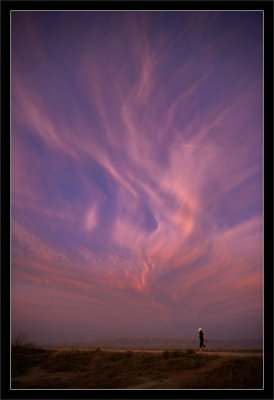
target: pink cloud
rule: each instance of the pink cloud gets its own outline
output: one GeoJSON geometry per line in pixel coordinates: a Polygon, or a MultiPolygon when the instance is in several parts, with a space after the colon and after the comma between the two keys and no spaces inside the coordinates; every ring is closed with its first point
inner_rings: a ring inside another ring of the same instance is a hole
{"type": "MultiPolygon", "coordinates": [[[[24,284],[30,285],[34,299],[39,298],[39,292],[54,294],[54,300],[44,300],[43,309],[49,321],[51,311],[56,303],[55,318],[68,301],[75,319],[86,319],[90,312],[93,317],[103,318],[114,313],[129,319],[134,308],[133,318],[147,320],[155,313],[159,321],[180,321],[182,312],[188,319],[201,314],[201,309],[209,309],[220,317],[224,308],[229,314],[260,310],[262,290],[262,220],[260,207],[262,184],[261,162],[262,137],[259,74],[257,80],[240,65],[231,71],[240,78],[226,81],[222,78],[228,61],[221,61],[222,46],[228,45],[226,56],[237,62],[240,52],[235,39],[224,33],[221,39],[215,34],[206,39],[199,24],[208,21],[208,35],[219,22],[218,14],[209,19],[202,13],[183,16],[184,24],[180,25],[182,16],[170,17],[182,27],[169,36],[159,23],[155,34],[151,36],[149,15],[128,12],[123,25],[118,23],[124,14],[119,13],[116,20],[111,18],[102,35],[104,13],[100,13],[86,29],[76,57],[72,57],[69,48],[64,45],[61,58],[58,48],[61,38],[47,46],[38,22],[29,17],[20,24],[28,53],[33,54],[33,74],[20,58],[18,47],[14,47],[14,59],[12,73],[12,276],[15,281],[14,310],[20,310],[20,300],[25,313],[30,317],[32,304],[27,296],[24,284]],[[205,42],[203,47],[192,54],[188,41],[196,48],[202,37],[205,42]],[[62,59],[72,61],[63,68],[62,59]],[[36,32],[35,40],[27,41],[36,32]],[[39,49],[36,62],[34,55],[39,49]]],[[[71,28],[74,32],[78,26],[72,17],[71,28]]],[[[68,318],[69,312],[65,309],[62,319],[68,318]]],[[[20,39],[15,29],[15,43],[20,39]]]]}

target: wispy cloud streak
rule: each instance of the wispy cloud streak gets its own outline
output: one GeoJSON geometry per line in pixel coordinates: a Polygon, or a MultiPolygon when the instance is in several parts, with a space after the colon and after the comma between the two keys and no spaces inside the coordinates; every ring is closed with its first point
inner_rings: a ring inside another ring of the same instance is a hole
{"type": "MultiPolygon", "coordinates": [[[[161,329],[174,335],[189,334],[205,313],[209,325],[217,326],[216,315],[224,329],[228,328],[226,321],[237,321],[228,332],[237,336],[238,317],[243,313],[248,316],[247,330],[252,326],[260,336],[260,324],[255,322],[261,313],[262,293],[262,37],[260,13],[177,12],[173,13],[104,12],[66,13],[12,12],[12,133],[11,137],[12,175],[12,263],[14,323],[17,328],[19,304],[22,300],[22,313],[30,316],[41,291],[44,300],[41,306],[50,320],[49,310],[56,305],[55,314],[69,319],[64,303],[71,307],[70,317],[77,316],[85,325],[89,312],[92,320],[108,314],[110,334],[118,334],[111,329],[113,318],[139,322],[138,334],[155,333],[161,329]],[[30,284],[33,301],[28,300],[26,289],[30,284]],[[163,327],[168,320],[172,326],[168,330],[163,327]]],[[[107,331],[108,323],[99,323],[103,333],[107,331]]],[[[135,334],[132,330],[123,325],[128,334],[135,334]]],[[[38,311],[34,311],[34,322],[38,316],[38,311]]]]}

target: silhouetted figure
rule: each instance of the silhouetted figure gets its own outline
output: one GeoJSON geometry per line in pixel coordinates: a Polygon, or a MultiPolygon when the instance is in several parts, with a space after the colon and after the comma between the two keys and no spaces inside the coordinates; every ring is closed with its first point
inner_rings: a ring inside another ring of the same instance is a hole
{"type": "Polygon", "coordinates": [[[202,351],[202,347],[207,349],[208,351],[208,349],[204,344],[204,339],[206,339],[206,338],[202,330],[202,328],[199,328],[198,331],[198,335],[194,337],[197,338],[199,335],[200,343],[200,351],[202,351]]]}

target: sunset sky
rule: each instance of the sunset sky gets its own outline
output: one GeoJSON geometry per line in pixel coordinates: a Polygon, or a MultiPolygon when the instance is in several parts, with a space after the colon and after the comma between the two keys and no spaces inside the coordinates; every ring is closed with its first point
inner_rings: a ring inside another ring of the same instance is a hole
{"type": "Polygon", "coordinates": [[[26,12],[13,11],[11,15],[11,324],[12,338],[22,330],[35,342],[74,341],[85,342],[100,338],[152,336],[163,337],[193,338],[201,326],[211,339],[262,338],[263,320],[263,55],[263,12],[137,12],[124,11],[26,12]]]}

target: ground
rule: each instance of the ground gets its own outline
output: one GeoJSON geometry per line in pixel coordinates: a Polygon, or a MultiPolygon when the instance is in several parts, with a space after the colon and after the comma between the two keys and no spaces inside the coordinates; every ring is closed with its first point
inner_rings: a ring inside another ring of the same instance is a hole
{"type": "Polygon", "coordinates": [[[15,389],[23,388],[58,389],[164,389],[227,388],[262,388],[263,373],[262,362],[262,352],[211,351],[177,350],[137,350],[89,349],[23,349],[18,348],[12,350],[12,378],[11,387],[15,389]]]}

